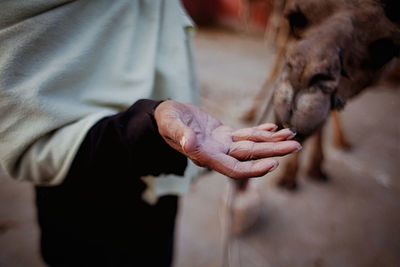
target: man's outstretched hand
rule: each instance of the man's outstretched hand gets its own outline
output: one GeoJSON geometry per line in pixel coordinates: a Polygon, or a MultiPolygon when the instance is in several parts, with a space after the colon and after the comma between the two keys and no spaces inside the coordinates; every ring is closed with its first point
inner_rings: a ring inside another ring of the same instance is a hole
{"type": "Polygon", "coordinates": [[[215,170],[229,177],[237,179],[257,177],[262,176],[269,172],[274,170],[278,165],[278,161],[270,157],[281,156],[300,150],[301,146],[297,141],[288,140],[294,137],[295,133],[288,129],[284,129],[276,132],[276,125],[268,123],[255,127],[236,130],[223,124],[206,112],[194,105],[169,100],[161,103],[156,109],[154,115],[158,126],[159,132],[163,138],[169,145],[189,158],[197,165],[215,170]]]}

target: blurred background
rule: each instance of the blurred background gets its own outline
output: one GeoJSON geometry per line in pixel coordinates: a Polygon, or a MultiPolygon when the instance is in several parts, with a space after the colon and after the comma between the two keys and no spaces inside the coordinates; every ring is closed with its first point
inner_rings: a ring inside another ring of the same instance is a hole
{"type": "MultiPolygon", "coordinates": [[[[308,179],[301,172],[298,191],[293,192],[282,190],[275,185],[279,170],[262,178],[254,180],[260,190],[261,216],[255,226],[241,235],[233,236],[229,243],[229,266],[274,266],[307,266],[373,267],[377,266],[400,267],[400,92],[396,84],[382,82],[351,101],[341,113],[345,135],[353,148],[343,152],[333,146],[331,121],[325,129],[326,137],[323,144],[326,151],[324,169],[330,179],[327,183],[319,183],[308,179]]],[[[183,0],[185,7],[197,25],[194,43],[201,90],[201,106],[223,122],[236,127],[249,126],[241,119],[248,110],[266,78],[273,62],[274,52],[265,39],[265,33],[271,13],[271,5],[265,0],[183,0]]],[[[200,267],[222,266],[224,255],[224,233],[226,226],[222,201],[229,183],[227,178],[215,172],[205,172],[196,180],[188,194],[181,198],[176,231],[175,258],[174,267],[200,267]]],[[[0,173],[0,266],[44,266],[38,253],[38,232],[31,185],[12,181],[0,173]]],[[[302,163],[307,160],[307,145],[303,150],[302,163]]]]}

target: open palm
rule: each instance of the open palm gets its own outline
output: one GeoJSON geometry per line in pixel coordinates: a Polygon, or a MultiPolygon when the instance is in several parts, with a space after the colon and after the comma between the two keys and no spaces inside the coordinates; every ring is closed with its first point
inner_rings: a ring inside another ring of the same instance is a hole
{"type": "Polygon", "coordinates": [[[200,166],[213,169],[229,177],[237,179],[256,177],[262,176],[278,167],[278,161],[270,157],[282,156],[301,149],[300,144],[295,141],[287,140],[294,136],[294,133],[288,129],[275,132],[276,126],[268,123],[255,127],[236,130],[231,127],[224,125],[219,121],[206,112],[194,105],[169,100],[160,104],[155,111],[155,117],[160,134],[170,146],[184,154],[196,164],[200,166]]]}

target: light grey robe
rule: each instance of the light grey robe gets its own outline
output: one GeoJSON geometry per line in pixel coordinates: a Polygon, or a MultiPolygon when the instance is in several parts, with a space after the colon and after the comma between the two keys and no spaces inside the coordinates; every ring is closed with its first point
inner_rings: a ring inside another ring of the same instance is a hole
{"type": "Polygon", "coordinates": [[[0,0],[0,163],[9,175],[15,179],[31,181],[43,185],[54,185],[62,182],[80,145],[88,130],[101,118],[126,109],[140,98],[163,99],[169,98],[180,101],[197,102],[197,84],[191,50],[190,30],[193,25],[185,13],[178,0],[83,0],[79,1],[43,0],[0,0]]]}

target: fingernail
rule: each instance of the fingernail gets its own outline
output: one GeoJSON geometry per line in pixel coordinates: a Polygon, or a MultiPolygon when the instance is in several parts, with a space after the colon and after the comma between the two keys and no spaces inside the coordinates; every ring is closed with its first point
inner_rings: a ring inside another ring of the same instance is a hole
{"type": "Polygon", "coordinates": [[[298,151],[302,150],[302,146],[300,145],[297,146],[297,151],[298,151]]]}
{"type": "Polygon", "coordinates": [[[183,136],[180,141],[180,144],[184,152],[185,152],[185,145],[187,141],[187,140],[185,136],[183,136]]]}
{"type": "Polygon", "coordinates": [[[279,163],[277,160],[274,164],[274,166],[268,171],[271,172],[273,171],[276,170],[279,165],[279,163]]]}
{"type": "Polygon", "coordinates": [[[296,135],[297,134],[296,131],[292,130],[294,129],[289,129],[289,130],[291,134],[291,135],[286,138],[286,140],[290,140],[294,138],[296,135]]]}

